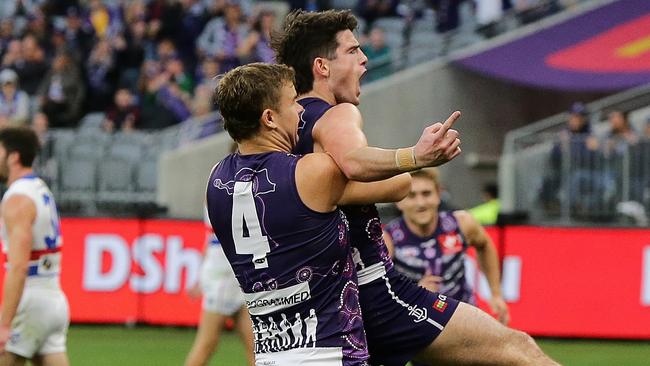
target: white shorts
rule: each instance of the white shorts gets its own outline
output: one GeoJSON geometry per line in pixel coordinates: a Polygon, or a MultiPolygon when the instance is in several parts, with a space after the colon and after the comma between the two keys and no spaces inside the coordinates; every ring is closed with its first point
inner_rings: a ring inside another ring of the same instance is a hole
{"type": "Polygon", "coordinates": [[[200,282],[203,294],[203,300],[202,307],[204,311],[231,316],[238,312],[245,303],[242,292],[229,263],[220,245],[210,245],[206,251],[205,257],[201,267],[200,282]]]}
{"type": "Polygon", "coordinates": [[[12,323],[11,336],[5,347],[8,352],[30,359],[35,355],[62,353],[66,351],[66,339],[69,322],[69,305],[65,295],[61,290],[26,287],[24,291],[15,316],[12,323]]]}

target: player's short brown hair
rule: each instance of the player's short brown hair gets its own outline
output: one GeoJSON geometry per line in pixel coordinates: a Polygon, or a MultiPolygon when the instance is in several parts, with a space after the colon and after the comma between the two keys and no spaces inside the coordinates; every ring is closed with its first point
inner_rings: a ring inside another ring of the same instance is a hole
{"type": "Polygon", "coordinates": [[[224,120],[224,128],[235,141],[245,140],[254,136],[259,131],[261,114],[266,109],[278,110],[282,87],[288,83],[295,83],[295,73],[291,68],[285,65],[279,65],[259,63],[251,63],[234,69],[221,76],[216,89],[216,101],[224,120]]]}
{"type": "Polygon", "coordinates": [[[18,152],[19,156],[20,164],[25,167],[32,167],[34,160],[40,149],[40,144],[37,136],[33,130],[27,127],[6,127],[0,129],[0,143],[6,151],[7,155],[14,152],[18,152]]]}
{"type": "Polygon", "coordinates": [[[308,12],[301,10],[297,10],[287,15],[280,30],[273,33],[271,39],[271,46],[276,51],[276,62],[291,66],[296,71],[296,89],[298,94],[303,94],[312,90],[314,79],[312,72],[313,60],[318,57],[333,59],[337,56],[335,52],[338,45],[336,37],[338,32],[346,30],[355,31],[358,22],[350,10],[330,10],[319,12],[308,12]]]}
{"type": "Polygon", "coordinates": [[[411,176],[414,178],[422,178],[427,179],[432,181],[437,190],[441,190],[441,187],[438,170],[432,167],[430,168],[424,168],[410,172],[411,176]]]}

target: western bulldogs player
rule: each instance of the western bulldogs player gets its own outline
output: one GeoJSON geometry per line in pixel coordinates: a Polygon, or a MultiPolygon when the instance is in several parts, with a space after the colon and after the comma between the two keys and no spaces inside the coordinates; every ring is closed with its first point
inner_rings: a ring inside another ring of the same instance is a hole
{"type": "Polygon", "coordinates": [[[216,349],[227,318],[233,316],[238,317],[236,326],[246,352],[249,364],[254,366],[252,324],[246,310],[242,292],[220,244],[209,222],[206,209],[204,219],[206,226],[206,245],[204,257],[201,266],[199,284],[203,295],[202,312],[195,341],[185,362],[185,366],[193,366],[206,365],[216,349]]]}
{"type": "Polygon", "coordinates": [[[34,175],[32,164],[39,148],[38,138],[32,130],[20,127],[0,128],[0,178],[9,184],[1,205],[1,232],[3,251],[6,255],[6,270],[3,287],[2,309],[0,315],[0,365],[24,365],[28,359],[35,365],[65,366],[69,364],[66,352],[66,336],[69,323],[69,309],[67,299],[60,286],[61,249],[62,245],[57,209],[52,193],[43,181],[34,175]]]}
{"type": "Polygon", "coordinates": [[[357,183],[348,181],[329,155],[321,153],[298,156],[289,153],[296,143],[299,117],[302,108],[296,101],[293,69],[283,65],[251,64],[233,69],[222,78],[217,89],[217,101],[225,121],[225,128],[238,144],[239,152],[228,156],[215,167],[210,176],[207,192],[207,202],[209,219],[240,284],[254,325],[256,365],[367,365],[368,356],[358,295],[357,279],[349,244],[347,219],[337,208],[338,204],[365,203],[371,201],[390,201],[403,198],[410,187],[410,177],[406,173],[383,183],[357,183]]]}
{"type": "MultiPolygon", "coordinates": [[[[299,10],[288,15],[281,30],[271,40],[278,61],[296,69],[296,88],[300,96],[300,104],[304,107],[299,132],[299,143],[294,153],[323,152],[329,153],[348,178],[363,181],[383,179],[403,171],[442,164],[460,154],[458,132],[450,128],[461,113],[455,112],[443,123],[436,123],[426,128],[414,147],[392,150],[369,147],[362,129],[362,119],[359,111],[360,79],[366,71],[367,59],[353,33],[358,23],[350,11],[303,12],[299,10]]],[[[376,208],[372,205],[343,208],[349,221],[350,233],[359,278],[360,298],[372,365],[402,366],[411,358],[427,364],[508,364],[512,365],[553,364],[541,351],[528,335],[504,327],[487,314],[474,307],[419,287],[395,271],[382,238],[382,232],[376,208]]]]}

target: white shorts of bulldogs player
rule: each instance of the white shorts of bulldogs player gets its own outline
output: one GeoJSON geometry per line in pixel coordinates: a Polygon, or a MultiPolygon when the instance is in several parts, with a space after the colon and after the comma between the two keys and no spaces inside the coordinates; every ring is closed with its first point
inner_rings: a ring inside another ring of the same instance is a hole
{"type": "Polygon", "coordinates": [[[200,284],[203,294],[203,299],[202,306],[203,310],[228,316],[236,314],[245,304],[244,297],[238,282],[235,277],[234,273],[220,245],[210,245],[206,250],[200,273],[200,284]]]}
{"type": "Polygon", "coordinates": [[[6,351],[30,359],[37,355],[43,355],[66,352],[66,340],[69,323],[69,306],[66,298],[61,290],[41,287],[31,286],[25,288],[19,304],[17,313],[12,323],[11,336],[6,345],[6,351]]]}

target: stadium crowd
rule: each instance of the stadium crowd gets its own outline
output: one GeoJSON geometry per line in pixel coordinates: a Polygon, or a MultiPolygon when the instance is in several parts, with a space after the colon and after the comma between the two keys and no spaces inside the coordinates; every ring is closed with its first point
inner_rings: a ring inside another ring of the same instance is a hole
{"type": "MultiPolygon", "coordinates": [[[[0,125],[27,125],[36,112],[43,112],[51,128],[76,127],[83,116],[91,112],[103,112],[107,115],[102,127],[108,132],[137,129],[158,129],[177,124],[191,117],[206,115],[215,108],[211,101],[212,77],[242,64],[258,61],[273,62],[273,53],[269,46],[269,38],[277,17],[271,2],[254,2],[249,0],[19,0],[3,2],[0,6],[0,69],[9,70],[0,77],[0,125]]],[[[438,0],[425,4],[408,1],[391,0],[346,2],[290,0],[285,9],[319,10],[350,5],[363,20],[364,50],[369,55],[371,71],[367,79],[374,80],[392,73],[391,48],[384,39],[384,31],[372,25],[378,18],[422,16],[423,12],[434,9],[437,32],[446,32],[459,27],[459,7],[468,0],[438,0]]],[[[478,0],[473,2],[479,26],[486,13],[492,14],[490,24],[499,20],[507,9],[514,8],[520,15],[535,9],[537,14],[545,14],[575,1],[545,1],[478,0]]]]}
{"type": "MultiPolygon", "coordinates": [[[[37,133],[43,145],[43,151],[35,165],[38,172],[59,193],[71,192],[61,197],[60,206],[65,210],[95,212],[94,199],[83,199],[85,193],[93,197],[105,189],[100,187],[101,177],[119,175],[124,183],[111,189],[121,194],[109,195],[111,204],[136,191],[140,199],[149,202],[156,185],[132,176],[149,176],[140,172],[143,165],[153,166],[153,173],[160,152],[221,131],[221,118],[212,96],[215,84],[213,77],[239,65],[255,61],[274,62],[273,53],[269,46],[270,34],[288,11],[299,8],[314,10],[350,7],[358,15],[361,46],[369,61],[364,83],[377,80],[418,61],[416,57],[409,58],[408,53],[423,48],[414,43],[409,44],[409,37],[438,34],[463,34],[458,29],[478,34],[479,19],[486,6],[499,9],[495,24],[510,14],[524,14],[534,8],[540,17],[576,2],[565,0],[510,1],[506,0],[438,0],[428,3],[406,0],[310,0],[304,1],[202,0],[19,0],[0,3],[0,125],[30,125],[37,133]],[[78,163],[79,158],[112,161],[123,155],[117,145],[124,135],[131,135],[135,150],[145,151],[146,160],[141,161],[128,154],[123,171],[101,167],[108,172],[89,172],[78,163]],[[83,174],[85,183],[62,181],[69,174],[83,174]],[[72,140],[93,150],[91,155],[81,148],[71,148],[72,140]],[[407,31],[414,20],[427,26],[407,31]],[[132,131],[146,132],[137,137],[132,131]]],[[[426,36],[427,60],[439,53],[426,36]]]]}

